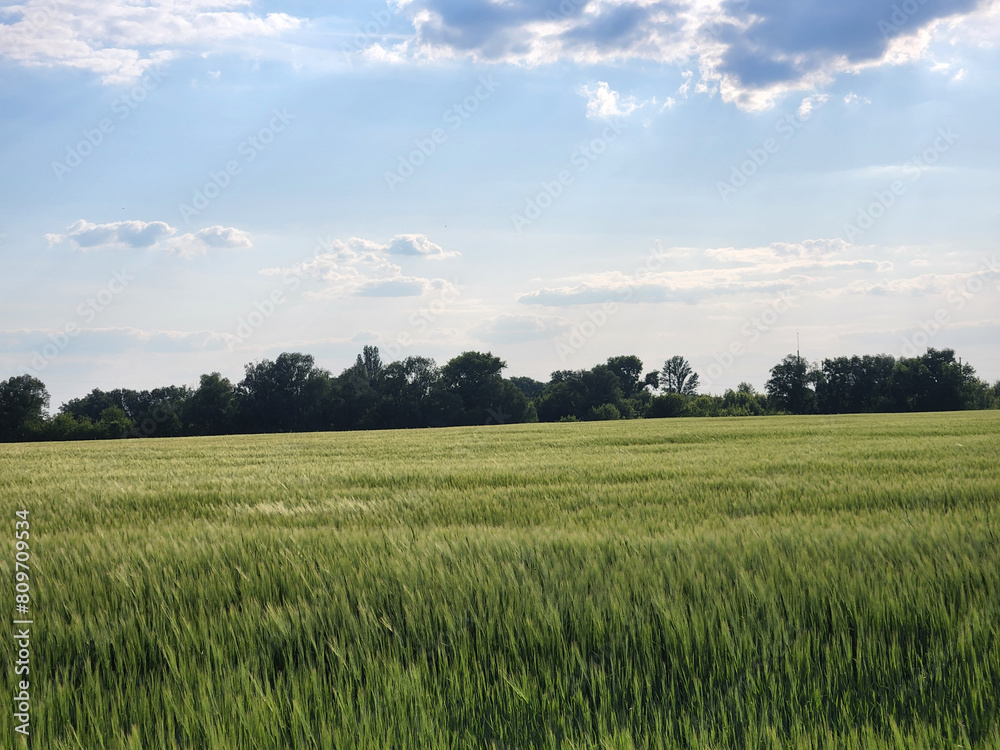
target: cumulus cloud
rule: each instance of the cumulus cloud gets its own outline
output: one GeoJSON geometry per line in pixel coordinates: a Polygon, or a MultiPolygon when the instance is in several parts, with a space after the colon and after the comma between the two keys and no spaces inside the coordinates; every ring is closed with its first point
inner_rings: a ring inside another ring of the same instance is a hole
{"type": "Polygon", "coordinates": [[[47,234],[46,238],[51,245],[69,241],[83,251],[111,246],[138,248],[154,246],[161,237],[170,237],[176,230],[164,222],[121,221],[107,224],[97,224],[81,219],[68,227],[65,234],[47,234]]]}
{"type": "Polygon", "coordinates": [[[893,263],[877,257],[881,252],[876,248],[852,245],[841,239],[820,239],[794,243],[776,243],[762,247],[738,248],[710,248],[697,253],[660,253],[662,262],[631,276],[616,270],[566,278],[520,295],[518,301],[523,304],[554,307],[611,302],[628,303],[695,303],[714,298],[728,298],[802,288],[825,289],[842,289],[855,282],[876,275],[876,281],[865,281],[872,285],[881,283],[881,276],[894,270],[893,263]],[[677,265],[682,258],[691,268],[663,268],[677,265]]]}
{"type": "MultiPolygon", "coordinates": [[[[764,109],[789,91],[814,89],[841,73],[853,73],[872,66],[903,63],[926,55],[929,43],[936,38],[955,39],[955,29],[970,14],[986,15],[991,5],[981,0],[939,0],[909,5],[890,0],[847,0],[835,4],[824,0],[798,0],[792,13],[787,0],[542,0],[538,2],[481,0],[410,0],[400,5],[413,24],[414,38],[394,47],[396,60],[433,60],[466,57],[478,61],[538,65],[568,60],[585,65],[634,59],[696,67],[700,76],[694,90],[718,94],[746,109],[764,109]]],[[[593,110],[627,107],[627,103],[610,101],[610,88],[602,101],[600,88],[595,90],[593,110]]]]}
{"type": "Polygon", "coordinates": [[[415,297],[430,292],[441,292],[455,289],[454,285],[444,279],[419,277],[404,274],[402,268],[390,260],[390,256],[414,256],[430,259],[441,259],[459,256],[458,251],[446,251],[421,234],[395,235],[389,242],[384,244],[358,237],[332,241],[329,252],[318,254],[307,260],[289,267],[263,269],[261,273],[267,275],[282,275],[293,274],[325,282],[325,288],[318,296],[415,297]]]}
{"type": "Polygon", "coordinates": [[[224,42],[274,36],[298,28],[303,21],[284,13],[272,13],[262,17],[246,10],[252,4],[250,0],[150,0],[143,2],[120,0],[97,2],[90,0],[26,0],[19,4],[0,9],[6,23],[0,24],[0,56],[28,66],[73,68],[98,74],[106,85],[134,81],[151,67],[189,51],[216,50],[224,42]]]}
{"type": "Polygon", "coordinates": [[[244,231],[233,227],[211,226],[193,233],[177,234],[177,229],[162,221],[147,222],[134,220],[97,224],[82,219],[72,224],[64,233],[46,234],[49,245],[68,243],[74,248],[85,252],[111,248],[128,249],[155,248],[187,258],[202,254],[216,248],[245,249],[252,247],[250,235],[244,231]]]}
{"type": "Polygon", "coordinates": [[[166,243],[167,252],[175,253],[181,257],[188,258],[207,253],[212,249],[249,249],[252,245],[249,234],[242,230],[232,227],[213,226],[200,230],[195,233],[189,233],[173,238],[166,243]]]}
{"type": "Polygon", "coordinates": [[[814,94],[814,95],[803,98],[798,108],[798,115],[800,119],[805,119],[809,117],[813,111],[815,107],[824,105],[829,99],[829,95],[825,94],[814,94]]]}
{"type": "MultiPolygon", "coordinates": [[[[411,34],[400,37],[398,23],[367,35],[367,43],[357,51],[363,59],[387,65],[461,58],[484,62],[537,65],[566,61],[587,65],[636,60],[678,65],[699,75],[693,90],[718,94],[746,109],[766,109],[787,92],[812,90],[843,73],[855,73],[867,67],[902,63],[928,56],[931,43],[940,40],[944,46],[992,44],[998,25],[997,3],[986,0],[944,0],[904,3],[893,0],[797,0],[792,11],[786,0],[434,0],[398,0],[398,15],[413,26],[411,34]]],[[[182,55],[258,44],[261,39],[288,35],[305,50],[304,19],[285,13],[254,14],[251,0],[113,0],[101,4],[92,0],[28,0],[0,9],[0,56],[25,65],[71,68],[93,72],[110,84],[134,81],[151,67],[182,55]]],[[[595,104],[628,110],[629,100],[595,104]]]]}
{"type": "Polygon", "coordinates": [[[579,93],[587,98],[586,117],[591,118],[611,119],[626,117],[632,114],[636,110],[643,106],[648,102],[637,102],[634,96],[622,98],[618,92],[611,89],[607,82],[599,81],[595,86],[585,85],[580,88],[579,93]]]}
{"type": "Polygon", "coordinates": [[[419,234],[401,234],[393,237],[385,247],[385,251],[393,255],[408,255],[440,260],[460,256],[458,251],[446,251],[440,246],[430,241],[426,236],[419,234]]]}

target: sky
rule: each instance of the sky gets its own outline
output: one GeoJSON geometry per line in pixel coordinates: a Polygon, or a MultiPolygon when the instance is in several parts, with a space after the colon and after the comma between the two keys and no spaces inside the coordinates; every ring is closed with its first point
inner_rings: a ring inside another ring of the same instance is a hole
{"type": "Polygon", "coordinates": [[[546,380],[554,370],[589,368],[617,354],[637,354],[649,372],[680,353],[701,376],[703,392],[720,393],[745,381],[762,390],[770,368],[798,346],[809,361],[855,354],[916,355],[928,348],[952,348],[990,382],[1000,379],[1000,137],[997,132],[1000,2],[968,0],[539,0],[268,1],[228,0],[28,0],[0,5],[0,379],[27,373],[42,379],[57,405],[95,389],[197,385],[200,374],[217,371],[238,382],[245,364],[294,350],[314,355],[318,365],[339,375],[369,343],[388,361],[421,354],[443,363],[464,350],[490,351],[508,362],[506,373],[546,380]]]}

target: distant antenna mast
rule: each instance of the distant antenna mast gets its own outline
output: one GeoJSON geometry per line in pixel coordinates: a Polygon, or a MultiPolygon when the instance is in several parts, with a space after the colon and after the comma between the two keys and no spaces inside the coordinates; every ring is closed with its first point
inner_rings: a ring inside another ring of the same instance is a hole
{"type": "Polygon", "coordinates": [[[797,350],[796,354],[797,358],[797,364],[801,364],[800,348],[799,343],[799,333],[797,330],[796,334],[796,338],[797,350]]]}

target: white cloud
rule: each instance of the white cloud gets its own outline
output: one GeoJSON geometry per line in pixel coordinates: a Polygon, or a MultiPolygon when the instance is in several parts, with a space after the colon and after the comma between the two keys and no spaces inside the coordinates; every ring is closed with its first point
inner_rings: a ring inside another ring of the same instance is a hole
{"type": "Polygon", "coordinates": [[[242,230],[231,227],[214,226],[200,230],[194,234],[189,233],[173,238],[166,243],[167,252],[175,253],[184,258],[189,258],[206,253],[211,249],[217,248],[234,249],[249,249],[252,245],[249,234],[242,230]]]}
{"type": "Polygon", "coordinates": [[[174,228],[162,221],[146,222],[130,220],[104,224],[95,224],[82,219],[68,227],[65,234],[47,234],[46,238],[50,244],[57,244],[68,241],[81,250],[85,251],[113,246],[137,248],[154,246],[163,237],[168,237],[176,232],[174,228]]]}
{"type": "Polygon", "coordinates": [[[827,102],[829,98],[829,94],[814,94],[803,98],[798,108],[798,115],[800,119],[805,119],[809,117],[816,106],[821,106],[827,102]]]}
{"type": "Polygon", "coordinates": [[[233,227],[211,226],[193,233],[177,235],[177,229],[162,221],[145,222],[134,220],[97,224],[81,219],[69,226],[64,234],[45,234],[50,245],[68,244],[76,249],[86,252],[111,248],[122,249],[154,248],[187,258],[206,253],[212,248],[247,249],[253,246],[248,232],[233,227]]]}
{"type": "Polygon", "coordinates": [[[587,97],[586,117],[591,118],[610,119],[630,116],[636,110],[644,106],[648,102],[638,102],[634,96],[622,98],[618,92],[611,89],[607,82],[600,81],[595,85],[585,85],[580,87],[579,92],[581,96],[587,97]]]}
{"type": "Polygon", "coordinates": [[[323,291],[313,295],[328,297],[363,296],[376,297],[409,297],[455,289],[454,285],[442,278],[427,278],[403,274],[402,267],[389,260],[392,255],[416,256],[431,259],[441,259],[458,256],[457,251],[446,251],[422,235],[416,234],[395,235],[388,243],[383,244],[357,237],[331,242],[330,252],[320,253],[310,259],[286,268],[267,268],[260,272],[266,275],[285,275],[290,273],[326,282],[323,291]]]}
{"type": "MultiPolygon", "coordinates": [[[[827,0],[798,0],[794,14],[781,2],[733,2],[729,0],[679,0],[670,3],[657,0],[574,0],[562,4],[502,2],[498,0],[408,0],[400,10],[413,23],[414,37],[394,44],[391,60],[411,62],[469,58],[475,61],[533,66],[569,61],[580,65],[615,64],[629,59],[682,66],[688,76],[679,90],[686,97],[690,90],[723,98],[746,110],[768,109],[789,92],[814,90],[828,84],[836,76],[888,65],[897,65],[931,57],[933,43],[987,44],[988,34],[962,34],[967,27],[993,23],[998,15],[996,0],[949,0],[920,4],[904,13],[890,0],[831,3],[827,0]]],[[[628,110],[628,103],[602,99],[596,90],[592,111],[628,110]]],[[[380,60],[389,60],[382,42],[370,45],[380,60]]]]}
{"type": "Polygon", "coordinates": [[[426,236],[419,234],[401,234],[393,237],[385,247],[385,251],[394,255],[401,255],[418,256],[430,259],[440,260],[460,256],[458,251],[446,251],[440,246],[430,241],[426,236]]]}
{"type": "Polygon", "coordinates": [[[27,0],[21,4],[2,8],[0,15],[10,17],[0,28],[0,56],[28,66],[63,67],[89,71],[99,75],[105,84],[125,83],[136,80],[150,67],[174,58],[187,51],[204,49],[215,50],[223,43],[278,35],[298,28],[303,21],[283,13],[272,13],[262,17],[245,10],[251,6],[250,0],[149,0],[145,2],[122,0],[27,0]]]}
{"type": "Polygon", "coordinates": [[[878,248],[852,245],[841,239],[822,239],[791,243],[774,243],[765,247],[705,249],[693,258],[689,252],[677,256],[664,254],[660,257],[687,258],[692,267],[669,270],[651,269],[639,278],[616,271],[599,272],[560,279],[556,285],[544,286],[521,295],[517,300],[524,305],[565,306],[608,302],[633,303],[693,303],[708,299],[774,293],[784,290],[806,288],[821,290],[852,288],[850,284],[862,282],[874,286],[881,283],[881,276],[895,270],[891,262],[875,257],[885,252],[878,248]],[[866,279],[873,275],[880,276],[874,282],[866,279]]]}

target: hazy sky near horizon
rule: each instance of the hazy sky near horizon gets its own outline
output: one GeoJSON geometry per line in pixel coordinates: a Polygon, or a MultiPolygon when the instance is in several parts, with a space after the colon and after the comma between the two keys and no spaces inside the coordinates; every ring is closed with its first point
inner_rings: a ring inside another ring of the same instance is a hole
{"type": "Polygon", "coordinates": [[[366,344],[377,344],[387,361],[418,353],[443,362],[464,350],[488,350],[508,361],[508,374],[546,379],[552,370],[590,367],[615,354],[638,354],[650,371],[674,354],[687,356],[711,393],[748,381],[762,389],[770,367],[800,344],[807,359],[882,352],[900,356],[951,346],[989,381],[1000,379],[1000,139],[998,133],[1000,2],[967,0],[673,0],[406,0],[402,2],[199,0],[28,0],[0,5],[0,258],[0,379],[30,371],[48,385],[53,406],[97,388],[196,384],[200,373],[218,371],[238,381],[247,362],[300,350],[337,375],[366,344]]]}

